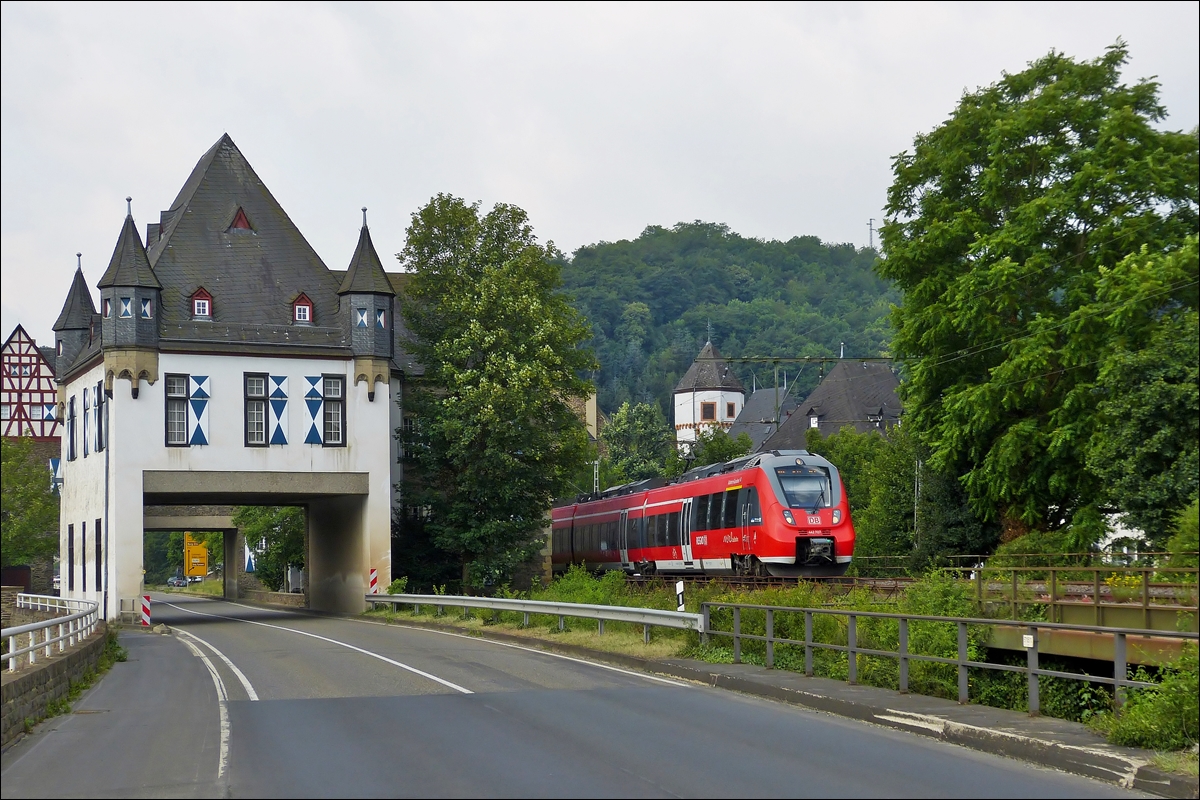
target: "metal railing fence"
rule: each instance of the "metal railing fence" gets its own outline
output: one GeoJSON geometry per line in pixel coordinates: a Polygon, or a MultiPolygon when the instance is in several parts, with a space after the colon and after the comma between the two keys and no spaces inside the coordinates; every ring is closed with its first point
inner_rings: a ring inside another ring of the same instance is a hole
{"type": "Polygon", "coordinates": [[[87,638],[95,629],[99,619],[98,602],[22,593],[17,596],[16,607],[20,609],[50,612],[67,612],[63,615],[47,620],[3,629],[0,634],[9,646],[1,659],[8,664],[8,671],[16,671],[21,656],[28,656],[29,665],[35,664],[40,651],[46,659],[52,656],[55,643],[59,654],[87,638]],[[28,635],[28,644],[19,648],[21,638],[28,635]]]}
{"type": "Polygon", "coordinates": [[[774,668],[776,645],[790,645],[804,648],[804,674],[813,677],[813,650],[827,650],[847,653],[848,683],[857,684],[858,656],[872,656],[898,659],[899,692],[908,693],[910,661],[920,661],[957,666],[959,703],[969,703],[968,670],[972,668],[1025,673],[1028,681],[1028,708],[1031,715],[1040,713],[1038,678],[1042,676],[1064,678],[1114,686],[1114,702],[1118,707],[1123,703],[1127,688],[1147,688],[1157,685],[1128,678],[1127,637],[1153,637],[1197,641],[1200,635],[1195,632],[1174,632],[1140,629],[1074,625],[1048,622],[948,617],[821,608],[804,608],[707,602],[702,604],[702,635],[732,637],[734,663],[742,662],[742,641],[765,642],[765,666],[774,668]],[[1042,669],[1038,665],[1038,630],[1064,630],[1112,635],[1114,639],[1113,678],[1042,669]],[[969,626],[1017,627],[1024,630],[1022,643],[1027,652],[1027,664],[1023,666],[974,661],[969,658],[969,626]],[[957,655],[953,658],[911,652],[909,648],[909,622],[949,623],[957,627],[957,655]],[[898,650],[892,651],[858,646],[857,623],[860,618],[895,620],[898,627],[898,650]],[[813,637],[814,619],[818,614],[846,619],[846,643],[819,642],[813,637]],[[779,614],[804,614],[804,640],[797,640],[775,636],[775,621],[779,614]],[[742,631],[742,611],[762,611],[765,617],[763,635],[742,631]],[[713,611],[723,609],[732,610],[732,631],[716,631],[712,625],[713,611]]]}
{"type": "Polygon", "coordinates": [[[422,606],[433,606],[440,617],[445,607],[484,609],[496,612],[517,612],[523,614],[523,625],[529,627],[531,614],[558,617],[558,629],[565,630],[565,618],[581,618],[597,620],[599,633],[603,634],[605,621],[639,624],[643,626],[643,640],[649,643],[651,627],[661,627],[702,632],[702,614],[655,609],[504,598],[410,594],[386,595],[366,594],[365,599],[370,604],[411,605],[418,614],[422,606]]]}

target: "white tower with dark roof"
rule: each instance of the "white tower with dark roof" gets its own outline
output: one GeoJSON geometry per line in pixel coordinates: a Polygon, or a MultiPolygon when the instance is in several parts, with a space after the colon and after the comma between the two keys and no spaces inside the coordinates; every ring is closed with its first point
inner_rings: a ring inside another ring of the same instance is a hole
{"type": "Polygon", "coordinates": [[[728,431],[741,411],[745,398],[744,388],[710,340],[705,345],[674,391],[674,415],[677,443],[682,448],[690,448],[702,430],[718,429],[728,431]]]}

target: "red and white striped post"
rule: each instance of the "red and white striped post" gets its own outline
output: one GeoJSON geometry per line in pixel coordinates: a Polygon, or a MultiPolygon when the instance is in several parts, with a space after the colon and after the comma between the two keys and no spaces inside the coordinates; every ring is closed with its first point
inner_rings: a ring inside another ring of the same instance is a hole
{"type": "Polygon", "coordinates": [[[147,627],[151,626],[151,615],[150,606],[151,600],[150,595],[143,595],[142,600],[141,625],[147,627]]]}
{"type": "Polygon", "coordinates": [[[369,582],[371,594],[378,594],[378,570],[373,568],[370,571],[370,578],[369,582]]]}

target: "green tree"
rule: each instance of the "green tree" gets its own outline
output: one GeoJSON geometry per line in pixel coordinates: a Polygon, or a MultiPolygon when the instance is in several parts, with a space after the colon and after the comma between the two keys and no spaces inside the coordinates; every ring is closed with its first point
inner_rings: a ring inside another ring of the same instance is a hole
{"type": "Polygon", "coordinates": [[[619,481],[626,482],[664,476],[667,460],[675,450],[675,437],[664,415],[656,404],[642,403],[630,404],[627,400],[609,419],[599,435],[608,450],[608,456],[619,481]]]}
{"type": "MultiPolygon", "coordinates": [[[[973,509],[981,518],[1002,518],[1010,537],[1034,527],[1050,531],[1072,521],[1081,509],[1096,511],[1104,482],[1085,465],[1096,422],[1095,385],[1108,340],[1103,331],[1071,323],[1072,313],[1095,301],[1102,268],[1112,268],[1131,252],[1168,253],[1178,250],[1197,227],[1197,134],[1161,131],[1155,126],[1165,115],[1152,80],[1128,86],[1119,82],[1127,48],[1120,42],[1095,61],[1079,62],[1054,52],[993,85],[965,95],[949,119],[896,158],[882,235],[885,256],[876,269],[905,293],[893,316],[895,354],[909,360],[907,380],[901,386],[906,428],[911,424],[930,453],[929,464],[940,474],[960,476],[973,509]]],[[[1159,299],[1184,295],[1186,286],[1170,285],[1159,299]]]]}
{"type": "Polygon", "coordinates": [[[1195,235],[1179,250],[1166,256],[1146,252],[1134,254],[1100,275],[1096,301],[1073,313],[1068,331],[1087,329],[1085,337],[1103,335],[1108,341],[1090,397],[1097,402],[1098,419],[1087,448],[1087,466],[1102,482],[1101,498],[1106,506],[1123,512],[1130,526],[1143,530],[1156,548],[1164,546],[1175,516],[1200,491],[1200,372],[1200,316],[1197,312],[1197,277],[1200,270],[1195,235]]]}
{"type": "Polygon", "coordinates": [[[2,488],[0,493],[0,526],[2,533],[2,562],[4,566],[28,564],[32,561],[53,556],[58,552],[59,499],[53,488],[52,477],[47,464],[35,456],[32,439],[3,437],[0,441],[2,488]]]}
{"type": "Polygon", "coordinates": [[[300,507],[240,506],[235,511],[233,520],[245,537],[246,544],[256,553],[256,577],[273,591],[279,591],[283,587],[287,568],[291,566],[301,569],[305,568],[305,511],[300,507]]]}
{"type": "Polygon", "coordinates": [[[596,367],[592,354],[580,345],[589,337],[586,322],[560,292],[560,254],[551,243],[539,245],[524,210],[499,203],[487,215],[458,198],[440,194],[413,215],[401,261],[411,275],[401,304],[414,337],[410,346],[427,373],[412,397],[420,421],[410,448],[416,479],[409,487],[418,503],[432,510],[424,526],[435,545],[461,563],[464,582],[476,587],[504,581],[538,550],[551,501],[565,491],[587,453],[586,432],[571,408],[570,399],[587,396],[592,385],[580,376],[596,367]]]}
{"type": "Polygon", "coordinates": [[[693,466],[698,466],[728,462],[749,454],[753,446],[753,441],[747,433],[742,432],[736,438],[718,427],[700,431],[692,448],[690,461],[693,466]]]}

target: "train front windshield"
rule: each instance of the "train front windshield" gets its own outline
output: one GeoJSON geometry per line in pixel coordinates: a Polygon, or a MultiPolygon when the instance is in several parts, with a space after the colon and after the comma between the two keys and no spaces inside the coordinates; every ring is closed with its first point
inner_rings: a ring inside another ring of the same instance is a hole
{"type": "Polygon", "coordinates": [[[786,499],[789,508],[804,509],[814,509],[831,506],[832,494],[829,474],[823,469],[811,467],[782,467],[775,470],[786,499]]]}

